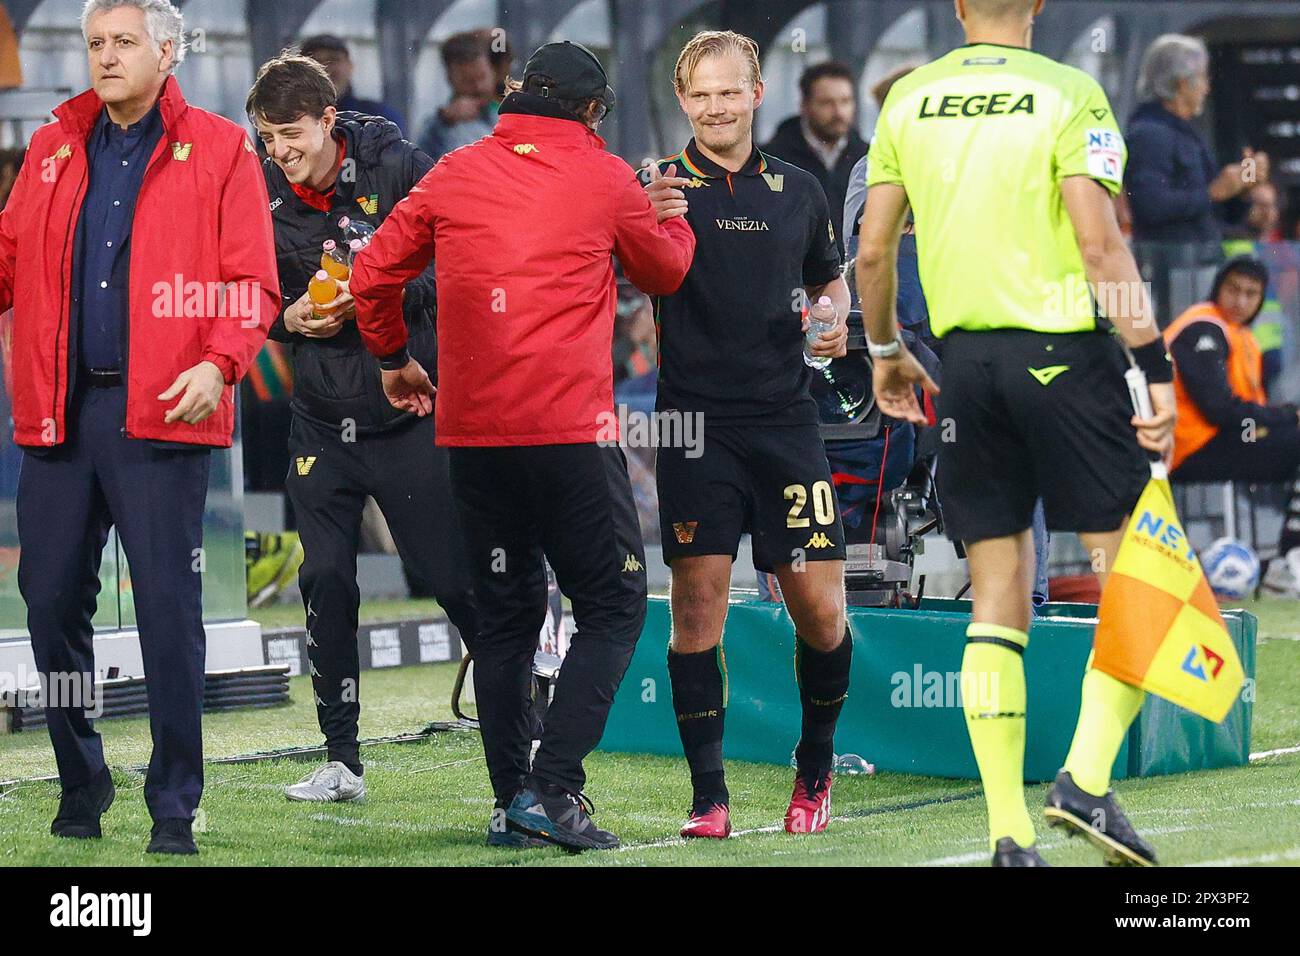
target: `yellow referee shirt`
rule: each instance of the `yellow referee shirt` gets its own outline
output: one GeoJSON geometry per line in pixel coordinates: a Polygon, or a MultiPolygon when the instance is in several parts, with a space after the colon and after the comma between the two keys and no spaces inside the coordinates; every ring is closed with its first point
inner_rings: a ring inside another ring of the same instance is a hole
{"type": "Polygon", "coordinates": [[[915,216],[920,276],[929,308],[932,331],[940,337],[953,328],[976,330],[1019,328],[1058,333],[1095,329],[1096,310],[1086,282],[1081,255],[1059,188],[1063,177],[1088,175],[1116,194],[1120,189],[1127,152],[1104,91],[1089,75],[1026,49],[989,44],[963,46],[899,79],[883,105],[869,153],[868,184],[893,183],[904,187],[915,216]]]}

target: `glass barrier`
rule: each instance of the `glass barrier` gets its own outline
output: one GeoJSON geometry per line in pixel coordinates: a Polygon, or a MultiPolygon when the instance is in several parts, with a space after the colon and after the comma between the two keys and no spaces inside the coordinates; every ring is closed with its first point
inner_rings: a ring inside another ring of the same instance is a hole
{"type": "MultiPolygon", "coordinates": [[[[246,615],[246,592],[244,563],[242,450],[238,434],[233,448],[214,451],[204,518],[204,545],[202,554],[195,557],[203,574],[203,617],[206,622],[243,619],[246,615]]],[[[16,523],[15,497],[23,453],[13,442],[8,394],[0,389],[0,419],[6,426],[0,430],[0,637],[26,634],[26,610],[18,589],[17,574],[19,547],[16,523]]],[[[135,615],[129,566],[115,533],[111,532],[103,554],[100,576],[101,589],[93,622],[97,632],[134,627],[135,615]]]]}

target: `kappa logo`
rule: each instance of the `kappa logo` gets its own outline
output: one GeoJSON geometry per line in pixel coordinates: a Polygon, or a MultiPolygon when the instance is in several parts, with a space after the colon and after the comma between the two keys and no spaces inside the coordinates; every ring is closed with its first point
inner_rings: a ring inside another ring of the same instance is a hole
{"type": "Polygon", "coordinates": [[[1210,679],[1217,678],[1225,663],[1223,658],[1205,645],[1191,645],[1181,665],[1182,670],[1198,680],[1208,683],[1210,679]],[[1210,669],[1210,673],[1207,677],[1206,669],[1207,665],[1210,669]]]}
{"type": "Polygon", "coordinates": [[[1217,342],[1212,335],[1207,334],[1200,337],[1197,341],[1194,347],[1194,352],[1214,351],[1218,351],[1219,347],[1217,342]]]}
{"type": "Polygon", "coordinates": [[[623,573],[632,572],[638,572],[644,570],[644,568],[640,561],[632,554],[628,554],[622,569],[623,573]]]}
{"type": "Polygon", "coordinates": [[[763,173],[762,175],[770,190],[778,193],[783,192],[784,184],[784,174],[779,174],[763,173]]]}
{"type": "Polygon", "coordinates": [[[357,201],[365,213],[369,215],[377,215],[378,203],[379,194],[375,193],[367,197],[357,197],[357,201]]]}
{"type": "Polygon", "coordinates": [[[69,144],[65,143],[59,147],[57,151],[50,156],[48,160],[56,160],[67,159],[72,156],[72,150],[69,144]]]}
{"type": "Polygon", "coordinates": [[[708,182],[698,177],[692,177],[688,182],[684,183],[684,188],[698,189],[709,185],[708,182]]]}
{"type": "Polygon", "coordinates": [[[295,460],[296,468],[298,476],[308,476],[317,459],[316,455],[307,457],[297,457],[295,460]]]}
{"type": "Polygon", "coordinates": [[[1031,367],[1026,370],[1044,387],[1049,385],[1056,377],[1070,369],[1070,365],[1057,365],[1037,369],[1031,367]]]}
{"type": "Polygon", "coordinates": [[[825,549],[833,546],[832,542],[824,532],[815,532],[805,545],[805,549],[825,549]]]}
{"type": "Polygon", "coordinates": [[[513,151],[519,155],[524,156],[538,151],[538,149],[533,143],[522,143],[514,146],[513,151]]]}
{"type": "Polygon", "coordinates": [[[173,142],[171,146],[172,155],[174,160],[180,162],[187,162],[191,154],[193,143],[187,143],[173,142]]]}
{"type": "Polygon", "coordinates": [[[690,521],[688,522],[673,522],[673,528],[676,539],[679,544],[691,544],[693,542],[698,524],[698,521],[690,521]]]}

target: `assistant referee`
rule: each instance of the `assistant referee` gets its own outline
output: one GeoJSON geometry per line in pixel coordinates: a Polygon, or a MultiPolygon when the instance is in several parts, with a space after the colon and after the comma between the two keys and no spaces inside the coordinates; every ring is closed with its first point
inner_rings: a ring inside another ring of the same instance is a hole
{"type": "MultiPolygon", "coordinates": [[[[858,284],[875,368],[875,393],[884,413],[921,423],[915,385],[938,391],[899,340],[894,312],[897,246],[909,204],[916,215],[920,274],[936,335],[941,337],[944,383],[938,413],[955,439],[940,445],[938,483],[948,534],[966,545],[974,604],[962,669],[965,715],[986,795],[994,866],[1042,866],[1023,792],[1026,694],[1022,655],[1027,644],[1034,554],[1029,528],[1036,499],[1042,497],[1049,529],[1077,532],[1086,551],[1102,557],[1102,584],[1131,511],[1150,475],[1145,449],[1166,456],[1171,451],[1174,410],[1171,363],[1158,333],[1134,262],[1118,228],[1112,199],[1121,185],[1126,150],[1106,96],[1093,78],[1028,50],[1033,24],[1044,0],[955,0],[968,43],[898,81],[883,106],[871,151],[868,200],[857,261],[858,284]],[[1124,381],[1125,357],[1113,330],[1128,347],[1150,383],[1153,418],[1135,418],[1124,381]]],[[[1135,833],[1108,788],[1110,769],[1145,693],[1092,668],[1085,674],[1078,728],[1066,762],[1048,796],[1048,823],[1072,826],[1100,847],[1111,863],[1153,865],[1155,852],[1135,833]]]]}

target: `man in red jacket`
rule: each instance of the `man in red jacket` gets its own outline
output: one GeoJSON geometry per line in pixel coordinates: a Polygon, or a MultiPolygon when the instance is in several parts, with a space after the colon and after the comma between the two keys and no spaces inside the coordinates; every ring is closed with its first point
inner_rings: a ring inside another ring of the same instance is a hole
{"type": "Polygon", "coordinates": [[[356,264],[351,283],[360,331],[368,349],[380,358],[386,392],[393,405],[428,414],[433,390],[423,369],[406,355],[401,289],[436,256],[438,359],[437,441],[451,447],[451,485],[466,531],[480,621],[473,653],[481,730],[496,802],[488,843],[526,845],[539,839],[579,849],[617,847],[618,838],[593,824],[584,796],[583,759],[598,742],[644,621],[646,585],[639,525],[622,449],[597,442],[613,407],[611,348],[617,289],[610,254],[617,255],[628,278],[648,293],[672,293],[682,281],[694,253],[694,234],[682,219],[684,200],[673,177],[643,191],[629,165],[607,152],[594,130],[615,100],[599,61],[581,45],[565,42],[544,45],[529,58],[522,83],[504,100],[494,134],[446,155],[392,212],[356,264]],[[545,554],[572,604],[577,628],[545,720],[545,732],[530,772],[529,684],[534,647],[546,612],[545,554]]]}
{"type": "Polygon", "coordinates": [[[84,695],[52,692],[70,686],[93,689],[93,628],[100,560],[110,527],[115,527],[130,564],[154,746],[143,794],[154,821],[149,852],[196,853],[190,826],[203,786],[201,726],[205,653],[202,613],[202,528],[211,448],[232,445],[233,388],[255,358],[279,309],[280,295],[265,185],[255,150],[238,125],[187,104],[171,72],[185,54],[182,16],[167,0],[92,0],[82,18],[93,88],[57,108],[54,122],[38,130],[0,223],[0,311],[13,306],[14,441],[25,450],[16,504],[21,551],[18,577],[38,672],[47,682],[46,713],[64,791],[51,833],[66,837],[100,837],[100,817],[115,798],[99,735],[86,717],[84,695]]]}

